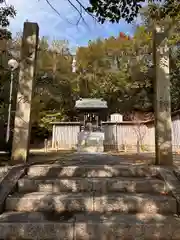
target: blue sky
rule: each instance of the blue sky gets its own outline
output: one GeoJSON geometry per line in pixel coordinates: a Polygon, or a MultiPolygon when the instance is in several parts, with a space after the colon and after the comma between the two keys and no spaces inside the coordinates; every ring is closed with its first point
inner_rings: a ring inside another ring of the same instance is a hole
{"type": "MultiPolygon", "coordinates": [[[[117,24],[106,23],[102,25],[94,21],[91,17],[84,13],[84,18],[88,26],[87,27],[82,20],[77,27],[75,24],[78,18],[78,13],[74,9],[68,2],[68,0],[49,0],[52,4],[58,11],[60,14],[60,16],[52,10],[45,0],[6,0],[7,4],[12,4],[17,11],[17,15],[15,19],[11,20],[10,29],[12,31],[13,35],[17,32],[22,31],[23,23],[25,20],[36,22],[39,24],[40,30],[40,35],[48,37],[51,41],[53,39],[68,40],[70,45],[73,49],[79,46],[83,45],[87,45],[88,41],[96,39],[99,37],[104,38],[111,36],[117,36],[120,31],[124,32],[128,34],[132,35],[134,30],[134,26],[128,24],[123,21],[117,24]]],[[[84,0],[84,5],[87,5],[88,0],[84,0]]],[[[75,0],[71,1],[76,4],[77,7],[79,7],[75,2],[75,0]]],[[[80,1],[83,2],[83,0],[80,1]]]]}

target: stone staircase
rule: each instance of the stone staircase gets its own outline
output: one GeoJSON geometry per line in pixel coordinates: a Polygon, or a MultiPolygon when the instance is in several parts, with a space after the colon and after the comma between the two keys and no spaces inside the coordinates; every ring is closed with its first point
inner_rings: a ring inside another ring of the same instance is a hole
{"type": "Polygon", "coordinates": [[[0,239],[19,239],[60,240],[109,240],[122,239],[152,240],[161,239],[165,240],[174,239],[180,239],[180,219],[174,215],[177,213],[177,204],[176,200],[171,194],[163,180],[160,179],[159,174],[156,168],[143,165],[129,165],[125,164],[119,165],[80,165],[65,166],[58,164],[44,164],[42,165],[33,165],[29,167],[26,175],[19,180],[15,192],[7,197],[4,208],[5,210],[0,216],[0,239]]]}

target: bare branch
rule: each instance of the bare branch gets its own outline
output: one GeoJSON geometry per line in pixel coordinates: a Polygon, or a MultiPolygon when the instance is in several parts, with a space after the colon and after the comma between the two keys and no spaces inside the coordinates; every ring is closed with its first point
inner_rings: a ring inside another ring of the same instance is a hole
{"type": "Polygon", "coordinates": [[[78,12],[80,17],[79,18],[76,24],[77,25],[78,25],[81,19],[82,19],[86,26],[89,28],[89,27],[86,22],[83,16],[82,15],[82,8],[80,5],[80,10],[69,0],[67,0],[72,7],[78,12]]]}
{"type": "Polygon", "coordinates": [[[81,19],[82,12],[82,8],[80,6],[80,12],[81,14],[77,22],[77,26],[78,25],[81,19]]]}
{"type": "Polygon", "coordinates": [[[86,8],[79,0],[75,0],[85,12],[95,20],[95,22],[98,22],[99,23],[94,15],[88,12],[86,8]]]}
{"type": "MultiPolygon", "coordinates": [[[[88,12],[86,8],[79,0],[75,0],[78,4],[80,8],[79,10],[78,8],[74,3],[73,4],[71,0],[67,0],[70,5],[77,11],[79,15],[79,19],[77,20],[76,24],[74,24],[71,22],[66,18],[65,18],[67,22],[73,25],[79,26],[78,25],[81,20],[82,20],[88,29],[89,29],[89,27],[83,16],[82,11],[83,10],[90,16],[94,19],[92,20],[95,20],[96,23],[99,23],[94,15],[88,12]]],[[[45,0],[47,3],[53,10],[54,11],[62,18],[61,14],[59,13],[55,7],[51,4],[49,0],[45,0]]]]}
{"type": "MultiPolygon", "coordinates": [[[[62,18],[62,17],[60,13],[59,14],[59,10],[58,12],[55,7],[51,4],[49,0],[45,0],[47,3],[51,8],[55,13],[56,11],[56,14],[60,16],[61,20],[62,18]]],[[[72,25],[76,25],[71,22],[66,18],[65,19],[66,21],[72,25]]]]}

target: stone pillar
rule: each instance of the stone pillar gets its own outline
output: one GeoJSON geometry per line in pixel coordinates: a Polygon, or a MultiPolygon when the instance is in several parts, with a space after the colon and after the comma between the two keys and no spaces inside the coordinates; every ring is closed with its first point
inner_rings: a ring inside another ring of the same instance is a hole
{"type": "Polygon", "coordinates": [[[154,101],[155,107],[155,134],[156,164],[161,165],[173,165],[172,146],[172,137],[171,106],[170,87],[169,54],[168,40],[167,37],[163,37],[164,32],[162,28],[156,27],[154,38],[154,55],[155,77],[155,83],[154,87],[155,97],[154,101]]]}
{"type": "Polygon", "coordinates": [[[38,42],[39,28],[36,23],[24,22],[24,26],[21,51],[21,57],[19,77],[16,108],[14,127],[13,142],[11,159],[13,163],[26,162],[28,158],[31,126],[31,109],[33,90],[35,71],[37,51],[38,42]]]}

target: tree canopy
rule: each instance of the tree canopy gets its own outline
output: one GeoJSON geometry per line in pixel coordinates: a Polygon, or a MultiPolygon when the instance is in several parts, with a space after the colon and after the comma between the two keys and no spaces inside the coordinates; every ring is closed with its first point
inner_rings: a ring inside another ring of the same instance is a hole
{"type": "Polygon", "coordinates": [[[0,40],[5,38],[6,39],[10,38],[11,37],[11,33],[5,29],[9,26],[9,19],[15,17],[16,13],[16,12],[13,6],[11,5],[7,5],[5,0],[0,0],[0,40]]]}
{"type": "MultiPolygon", "coordinates": [[[[107,20],[113,22],[118,22],[121,20],[119,19],[124,19],[129,23],[133,21],[138,15],[140,12],[140,10],[146,2],[145,0],[110,0],[112,1],[106,0],[89,0],[90,5],[87,9],[87,11],[91,14],[95,14],[99,22],[103,23],[107,20]]],[[[151,9],[151,16],[154,18],[158,19],[162,19],[166,17],[166,16],[175,17],[179,15],[180,11],[180,7],[179,0],[149,0],[148,3],[149,9],[151,9]]]]}

